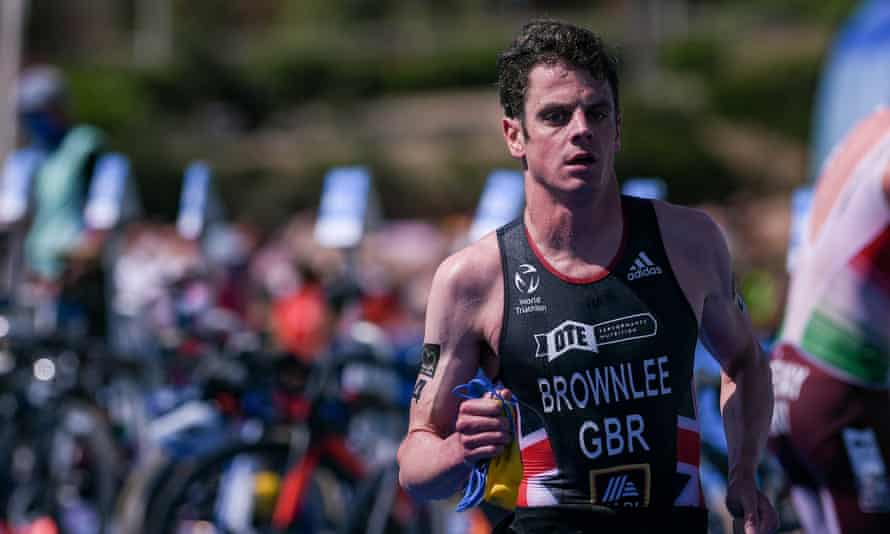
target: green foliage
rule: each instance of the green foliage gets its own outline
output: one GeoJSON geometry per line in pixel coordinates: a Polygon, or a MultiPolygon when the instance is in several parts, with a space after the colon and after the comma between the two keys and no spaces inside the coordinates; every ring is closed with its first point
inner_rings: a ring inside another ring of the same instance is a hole
{"type": "Polygon", "coordinates": [[[153,114],[153,109],[150,95],[138,77],[129,72],[118,69],[77,67],[66,70],[66,75],[70,90],[71,110],[78,121],[94,124],[102,128],[111,134],[116,134],[144,121],[153,114]]]}
{"type": "Polygon", "coordinates": [[[724,43],[720,42],[716,37],[705,35],[696,35],[668,44],[661,49],[660,56],[660,61],[663,66],[676,72],[694,74],[711,77],[717,75],[725,65],[727,57],[724,43]]]}
{"type": "Polygon", "coordinates": [[[310,99],[330,97],[347,98],[372,97],[387,93],[400,93],[425,90],[476,87],[494,84],[494,60],[497,50],[484,48],[459,48],[426,54],[400,57],[389,54],[332,55],[319,52],[301,51],[290,53],[281,53],[260,60],[251,67],[254,86],[266,86],[278,105],[299,103],[310,99]]]}
{"type": "Polygon", "coordinates": [[[776,317],[778,304],[780,302],[779,287],[774,277],[768,270],[754,269],[745,274],[741,282],[741,293],[747,307],[750,318],[755,327],[762,328],[774,329],[774,322],[776,317]]]}
{"type": "Polygon", "coordinates": [[[801,58],[786,58],[767,64],[749,72],[743,72],[715,80],[712,87],[713,104],[717,112],[731,118],[746,122],[758,123],[770,129],[801,141],[805,142],[809,135],[811,109],[822,65],[822,57],[805,57],[801,58]]]}
{"type": "MultiPolygon", "coordinates": [[[[448,0],[436,3],[411,4],[390,0],[256,0],[252,3],[217,0],[196,3],[176,0],[176,55],[171,65],[151,70],[77,67],[69,69],[74,114],[80,120],[98,125],[109,132],[113,145],[130,156],[140,180],[148,213],[174,214],[184,163],[167,140],[170,131],[195,122],[195,112],[217,103],[238,115],[247,129],[266,127],[270,119],[314,100],[332,101],[338,117],[350,117],[344,110],[370,105],[379,96],[426,91],[487,88],[494,94],[496,55],[529,12],[558,9],[551,2],[530,2],[526,12],[503,0],[448,0]]],[[[703,137],[701,118],[715,115],[807,142],[811,108],[822,57],[792,57],[779,46],[745,67],[732,61],[749,44],[744,24],[724,33],[709,24],[695,26],[688,36],[666,44],[659,52],[659,64],[667,75],[657,83],[659,106],[633,98],[633,65],[629,65],[627,89],[623,91],[624,120],[622,149],[617,162],[618,177],[661,176],[669,182],[671,200],[686,203],[725,200],[744,180],[716,158],[703,137]],[[684,82],[704,96],[690,106],[684,82]]],[[[354,159],[370,166],[380,190],[384,212],[391,217],[429,217],[473,209],[493,159],[473,159],[459,137],[442,141],[453,144],[448,162],[429,170],[427,176],[413,176],[370,146],[354,159]]],[[[316,206],[324,173],[332,166],[356,161],[307,161],[290,171],[258,168],[235,173],[216,168],[228,206],[273,224],[295,210],[316,206]]],[[[747,14],[750,25],[769,25],[773,38],[783,24],[818,35],[819,29],[836,27],[857,2],[853,0],[720,0],[716,11],[747,14]]],[[[614,31],[617,43],[620,29],[610,28],[600,12],[584,12],[587,3],[566,0],[559,5],[578,9],[561,17],[614,31]]]]}
{"type": "Polygon", "coordinates": [[[155,100],[155,106],[168,112],[184,113],[193,109],[196,105],[209,101],[219,101],[238,111],[245,119],[247,128],[254,128],[262,122],[270,111],[270,101],[266,90],[245,77],[239,66],[223,62],[207,45],[192,42],[185,46],[186,52],[179,57],[177,62],[168,69],[151,71],[145,74],[145,84],[155,100]]]}
{"type": "Polygon", "coordinates": [[[491,85],[495,83],[494,59],[498,51],[491,49],[457,49],[438,53],[425,57],[417,57],[384,65],[387,72],[385,89],[394,92],[401,92],[441,88],[472,87],[491,85]]]}
{"type": "Polygon", "coordinates": [[[317,22],[322,21],[332,21],[340,23],[347,23],[353,21],[376,20],[389,16],[399,3],[398,0],[342,0],[338,1],[326,0],[291,0],[283,3],[285,15],[288,19],[297,23],[309,20],[317,22]]]}
{"type": "Polygon", "coordinates": [[[736,3],[743,4],[746,9],[754,9],[771,18],[805,18],[817,22],[833,26],[837,25],[853,11],[856,6],[860,4],[860,0],[820,0],[815,2],[811,0],[740,0],[736,3]]]}
{"type": "Polygon", "coordinates": [[[187,113],[203,102],[219,101],[240,112],[246,119],[248,128],[258,127],[274,110],[316,99],[349,99],[375,97],[384,94],[493,85],[496,50],[477,46],[443,50],[426,54],[397,56],[393,54],[350,52],[346,46],[328,49],[313,47],[289,48],[258,54],[242,64],[224,62],[210,47],[193,42],[184,46],[185,51],[170,68],[143,73],[140,81],[156,107],[172,113],[187,113]]]}
{"type": "Polygon", "coordinates": [[[623,179],[638,176],[660,176],[668,182],[670,201],[692,204],[708,201],[724,201],[738,185],[737,177],[725,167],[703,146],[700,135],[696,128],[700,121],[694,115],[676,110],[656,109],[639,102],[629,101],[624,103],[622,134],[622,147],[616,165],[619,178],[623,179]]]}

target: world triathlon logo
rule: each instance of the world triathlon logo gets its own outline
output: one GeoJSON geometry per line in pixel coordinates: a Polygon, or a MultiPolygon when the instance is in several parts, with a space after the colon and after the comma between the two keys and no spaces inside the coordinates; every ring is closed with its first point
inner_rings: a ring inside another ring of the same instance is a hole
{"type": "Polygon", "coordinates": [[[521,264],[518,271],[514,274],[514,286],[522,293],[531,295],[539,288],[540,282],[540,277],[535,267],[528,264],[521,264]]]}

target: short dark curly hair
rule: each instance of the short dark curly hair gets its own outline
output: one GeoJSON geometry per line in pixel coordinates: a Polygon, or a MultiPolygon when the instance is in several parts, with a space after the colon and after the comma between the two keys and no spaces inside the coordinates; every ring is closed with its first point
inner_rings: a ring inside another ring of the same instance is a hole
{"type": "Polygon", "coordinates": [[[587,70],[595,79],[608,80],[612,93],[614,106],[617,111],[619,101],[618,88],[617,59],[609,53],[599,36],[589,30],[553,19],[536,19],[525,24],[516,35],[509,48],[497,56],[498,83],[500,102],[506,115],[511,118],[522,118],[530,71],[540,63],[552,64],[563,62],[573,67],[587,70]]]}

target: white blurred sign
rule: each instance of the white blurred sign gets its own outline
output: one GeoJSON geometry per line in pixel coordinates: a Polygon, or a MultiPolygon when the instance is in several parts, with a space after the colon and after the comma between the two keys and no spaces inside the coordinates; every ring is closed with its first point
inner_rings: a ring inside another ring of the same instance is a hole
{"type": "Polygon", "coordinates": [[[667,184],[660,178],[630,178],[623,183],[622,192],[625,195],[647,199],[657,199],[661,200],[667,198],[667,184]]]}
{"type": "Polygon", "coordinates": [[[177,222],[177,231],[184,237],[188,239],[197,239],[205,226],[209,202],[211,171],[205,162],[197,161],[190,164],[185,171],[183,187],[180,199],[180,207],[177,222]]]}
{"type": "Polygon", "coordinates": [[[330,170],[325,178],[321,198],[318,217],[315,228],[315,238],[322,246],[334,248],[348,248],[358,245],[364,234],[371,189],[371,177],[366,168],[358,166],[352,167],[340,167],[330,170]]]}
{"type": "Polygon", "coordinates": [[[30,202],[30,193],[33,177],[42,163],[45,159],[45,153],[39,150],[26,148],[11,152],[5,162],[3,169],[2,182],[0,182],[0,223],[12,223],[21,219],[27,212],[30,202]]]}
{"type": "Polygon", "coordinates": [[[786,262],[786,266],[788,273],[793,272],[795,266],[805,237],[806,225],[807,227],[814,192],[812,186],[803,186],[793,190],[791,198],[791,218],[790,225],[789,244],[786,262]]]}
{"type": "Polygon", "coordinates": [[[101,157],[97,163],[95,172],[88,195],[84,215],[86,223],[91,228],[102,230],[113,228],[120,221],[130,169],[130,165],[128,160],[123,154],[111,153],[101,157]]]}
{"type": "Polygon", "coordinates": [[[490,232],[517,218],[521,213],[524,201],[524,188],[523,177],[520,172],[508,170],[495,170],[489,176],[479,202],[475,216],[469,232],[469,241],[475,241],[490,232]]]}

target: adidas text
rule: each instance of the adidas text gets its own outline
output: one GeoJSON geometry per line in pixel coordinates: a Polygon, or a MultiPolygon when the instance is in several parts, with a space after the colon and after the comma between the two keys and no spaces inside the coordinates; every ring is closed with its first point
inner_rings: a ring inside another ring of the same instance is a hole
{"type": "Polygon", "coordinates": [[[645,251],[641,251],[637,256],[632,265],[626,278],[631,281],[650,276],[659,275],[663,273],[662,269],[651,260],[645,251]]]}
{"type": "Polygon", "coordinates": [[[648,267],[641,269],[632,270],[632,271],[628,273],[627,278],[629,280],[634,280],[645,277],[663,274],[663,272],[661,268],[657,266],[652,267],[648,267]]]}

